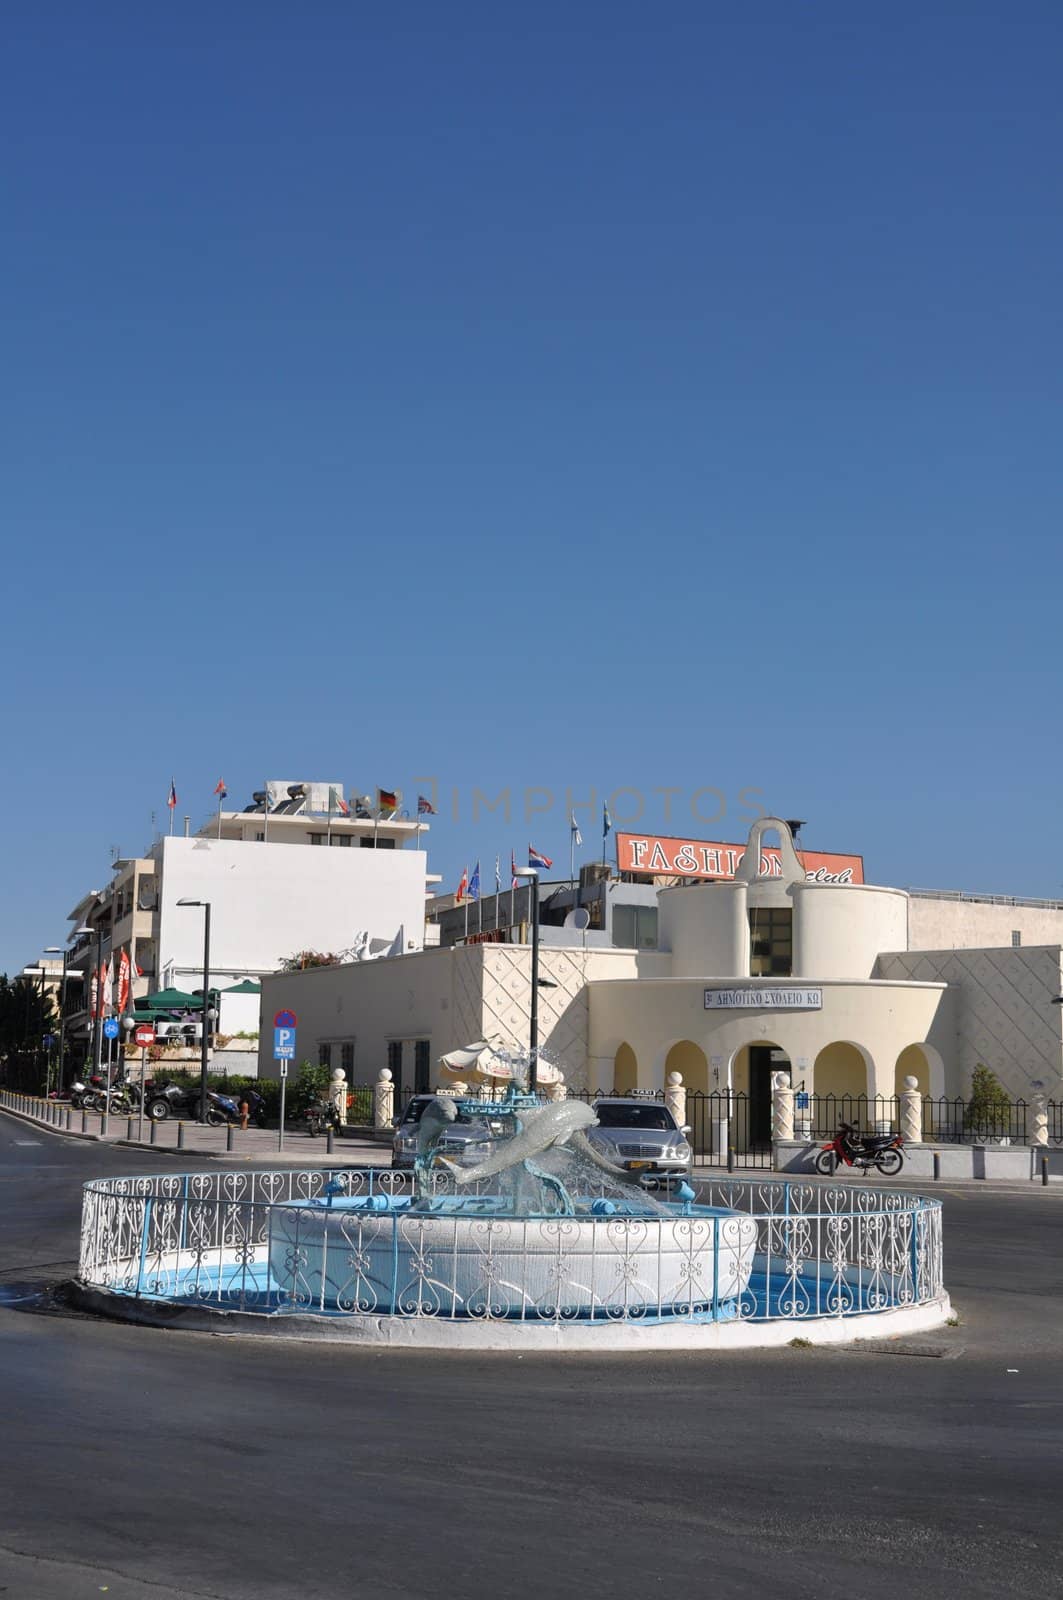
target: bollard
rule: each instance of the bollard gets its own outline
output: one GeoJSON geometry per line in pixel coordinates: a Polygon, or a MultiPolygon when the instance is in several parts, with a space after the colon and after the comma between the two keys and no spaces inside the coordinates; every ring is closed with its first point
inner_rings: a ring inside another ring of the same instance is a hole
{"type": "Polygon", "coordinates": [[[83,1106],[82,1110],[81,1121],[81,1133],[84,1134],[87,1132],[87,1118],[88,1114],[86,1109],[83,1106]]]}
{"type": "Polygon", "coordinates": [[[109,1115],[105,1103],[105,1107],[102,1113],[101,1119],[100,1132],[100,1137],[106,1137],[109,1129],[109,1115]]]}
{"type": "Polygon", "coordinates": [[[71,1130],[72,1124],[72,1108],[69,1104],[66,1108],[65,1123],[66,1130],[71,1130]]]}
{"type": "Polygon", "coordinates": [[[1049,1165],[1047,1156],[1042,1156],[1041,1161],[1041,1182],[1043,1186],[1047,1186],[1049,1182],[1049,1165]]]}
{"type": "Polygon", "coordinates": [[[150,1118],[150,1132],[149,1141],[152,1146],[156,1144],[158,1124],[155,1118],[150,1118]]]}
{"type": "Polygon", "coordinates": [[[227,1127],[226,1134],[226,1148],[227,1152],[232,1152],[234,1148],[234,1137],[235,1127],[231,1122],[227,1127]]]}
{"type": "Polygon", "coordinates": [[[939,1152],[934,1152],[933,1157],[933,1179],[940,1182],[941,1172],[941,1160],[939,1152]]]}
{"type": "Polygon", "coordinates": [[[177,1138],[177,1149],[183,1149],[185,1141],[185,1124],[183,1120],[178,1123],[177,1138]]]}
{"type": "Polygon", "coordinates": [[[134,1137],[134,1119],[130,1114],[127,1119],[126,1139],[131,1142],[134,1137]]]}
{"type": "Polygon", "coordinates": [[[240,1102],[239,1110],[241,1119],[240,1123],[241,1131],[247,1131],[249,1123],[249,1103],[245,1100],[240,1102]]]}
{"type": "Polygon", "coordinates": [[[326,1141],[326,1152],[331,1155],[334,1150],[334,1130],[331,1124],[327,1130],[326,1141]]]}

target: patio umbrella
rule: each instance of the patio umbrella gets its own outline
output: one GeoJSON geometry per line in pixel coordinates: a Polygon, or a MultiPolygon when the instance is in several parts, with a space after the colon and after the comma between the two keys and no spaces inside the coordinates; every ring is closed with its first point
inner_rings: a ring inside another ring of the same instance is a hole
{"type": "Polygon", "coordinates": [[[223,993],[246,994],[261,994],[261,986],[249,979],[246,979],[241,982],[227,988],[222,991],[223,993]]]}
{"type": "Polygon", "coordinates": [[[191,994],[172,987],[141,997],[138,1007],[182,1011],[202,1009],[202,994],[191,994]]]}

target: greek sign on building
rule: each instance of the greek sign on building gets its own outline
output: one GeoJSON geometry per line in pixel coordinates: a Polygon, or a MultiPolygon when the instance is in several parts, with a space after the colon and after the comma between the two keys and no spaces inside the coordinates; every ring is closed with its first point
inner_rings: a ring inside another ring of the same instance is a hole
{"type": "Polygon", "coordinates": [[[763,1010],[773,1009],[810,1010],[822,1009],[822,988],[772,986],[768,987],[750,987],[719,989],[706,989],[704,993],[704,1009],[740,1009],[763,1010]]]}
{"type": "MultiPolygon", "coordinates": [[[[744,845],[619,832],[616,836],[618,870],[647,876],[722,879],[732,879],[745,849],[744,845]]],[[[836,884],[864,884],[863,856],[798,850],[797,854],[809,881],[836,884]]],[[[781,876],[781,863],[778,850],[768,845],[761,852],[760,872],[768,876],[781,876]]]]}

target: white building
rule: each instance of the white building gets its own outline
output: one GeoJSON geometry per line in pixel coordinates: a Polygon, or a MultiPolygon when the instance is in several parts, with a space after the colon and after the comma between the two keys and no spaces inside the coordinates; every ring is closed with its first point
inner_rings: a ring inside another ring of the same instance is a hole
{"type": "MultiPolygon", "coordinates": [[[[657,888],[657,948],[636,950],[580,942],[570,929],[545,929],[541,954],[540,1041],[576,1089],[660,1090],[668,1072],[679,1070],[690,1089],[707,1093],[728,1087],[750,1096],[752,1137],[768,1113],[770,1072],[788,1069],[795,1086],[818,1094],[892,1096],[910,1073],[931,1096],[966,1094],[974,1065],[990,1066],[1013,1097],[1028,1097],[1038,1082],[1059,1095],[1063,1065],[1060,995],[1063,906],[919,893],[826,878],[797,858],[787,823],[767,818],[756,824],[733,877],[657,888]],[[769,858],[764,839],[779,835],[769,858]]],[[[406,1088],[436,1086],[438,1056],[482,1037],[520,1046],[527,1043],[531,952],[526,944],[487,942],[453,946],[360,967],[344,966],[265,979],[263,1013],[289,1008],[299,1015],[299,1056],[342,1065],[355,1082],[369,1083],[385,1065],[406,1088]]],[[[262,1038],[259,1073],[275,1073],[267,1038],[262,1038]]]]}
{"type": "MultiPolygon", "coordinates": [[[[94,968],[97,948],[117,966],[123,948],[141,972],[134,989],[138,998],[167,987],[193,993],[203,986],[204,912],[178,903],[184,900],[209,902],[211,909],[210,986],[222,991],[219,1031],[232,1034],[259,1029],[259,995],[223,992],[277,970],[281,961],[305,950],[343,952],[362,938],[374,949],[400,940],[403,948],[421,948],[424,941],[427,857],[420,845],[425,827],[395,813],[371,814],[352,797],[348,815],[328,814],[329,793],[342,795],[341,785],[275,783],[245,811],[219,813],[200,832],[160,838],[142,858],[119,860],[107,888],[82,897],[69,915],[75,928],[86,925],[93,933],[74,941],[71,964],[94,968]]],[[[87,1027],[87,997],[71,996],[73,1035],[87,1027]]]]}

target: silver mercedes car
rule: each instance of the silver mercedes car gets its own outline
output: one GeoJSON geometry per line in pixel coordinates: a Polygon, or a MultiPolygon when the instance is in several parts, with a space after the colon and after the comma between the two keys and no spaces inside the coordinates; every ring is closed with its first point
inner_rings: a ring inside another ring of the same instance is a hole
{"type": "Polygon", "coordinates": [[[644,1172],[648,1175],[663,1174],[690,1175],[693,1152],[687,1138],[691,1128],[678,1125],[671,1111],[663,1103],[622,1097],[609,1097],[596,1100],[592,1106],[599,1124],[587,1130],[587,1138],[605,1158],[628,1170],[644,1172]]]}
{"type": "MultiPolygon", "coordinates": [[[[484,1116],[470,1116],[459,1112],[453,1122],[447,1125],[435,1147],[437,1153],[464,1164],[473,1164],[490,1154],[490,1140],[513,1130],[500,1118],[493,1117],[486,1108],[484,1116]]],[[[392,1166],[397,1169],[413,1169],[417,1151],[418,1125],[426,1107],[440,1097],[429,1093],[413,1095],[401,1117],[396,1122],[392,1145],[392,1166]]]]}

